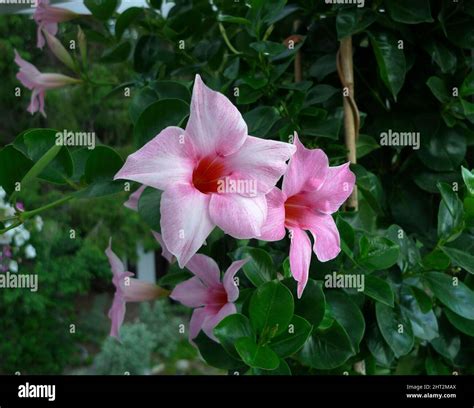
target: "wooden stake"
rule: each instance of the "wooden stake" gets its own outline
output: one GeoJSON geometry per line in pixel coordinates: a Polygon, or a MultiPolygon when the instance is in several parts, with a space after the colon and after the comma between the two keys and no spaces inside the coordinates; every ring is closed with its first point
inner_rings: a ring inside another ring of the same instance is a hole
{"type": "MultiPolygon", "coordinates": [[[[344,89],[343,103],[344,111],[345,142],[348,153],[348,158],[351,163],[355,164],[357,160],[356,143],[358,136],[360,124],[360,118],[358,109],[354,99],[354,78],[353,69],[352,46],[352,37],[349,36],[342,39],[337,57],[337,67],[339,76],[344,89]]],[[[357,187],[354,185],[354,190],[346,202],[346,209],[358,210],[358,200],[357,187]]]]}

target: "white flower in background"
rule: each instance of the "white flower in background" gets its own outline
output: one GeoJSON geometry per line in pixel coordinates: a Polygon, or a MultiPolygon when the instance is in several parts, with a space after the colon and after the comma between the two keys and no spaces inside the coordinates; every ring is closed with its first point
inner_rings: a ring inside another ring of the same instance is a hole
{"type": "Polygon", "coordinates": [[[35,248],[30,244],[28,244],[25,248],[25,255],[27,259],[33,259],[35,258],[37,254],[35,248]]]}
{"type": "Polygon", "coordinates": [[[34,219],[35,227],[38,232],[42,231],[44,224],[44,222],[42,218],[38,215],[34,217],[34,219]]]}
{"type": "Polygon", "coordinates": [[[6,193],[5,190],[1,187],[0,188],[0,200],[1,200],[4,201],[2,200],[6,197],[6,193]]]}
{"type": "Polygon", "coordinates": [[[169,2],[165,0],[165,1],[162,2],[160,10],[160,15],[161,13],[162,17],[166,19],[170,11],[175,5],[175,3],[171,1],[169,2]]]}
{"type": "Polygon", "coordinates": [[[16,246],[19,247],[23,246],[30,238],[30,232],[23,226],[25,225],[21,225],[15,229],[15,233],[14,240],[16,246]]]}
{"type": "MultiPolygon", "coordinates": [[[[12,242],[13,237],[15,234],[14,230],[10,230],[5,233],[1,235],[0,236],[0,245],[10,245],[12,242]]],[[[8,226],[8,225],[9,224],[5,225],[8,226]]]]}
{"type": "Polygon", "coordinates": [[[14,273],[18,272],[18,264],[15,260],[11,260],[9,263],[9,271],[14,273]]]}

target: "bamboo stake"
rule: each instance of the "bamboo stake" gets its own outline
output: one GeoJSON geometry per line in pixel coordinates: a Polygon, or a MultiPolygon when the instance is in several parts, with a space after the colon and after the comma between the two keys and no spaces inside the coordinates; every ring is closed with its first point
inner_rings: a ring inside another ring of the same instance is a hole
{"type": "MultiPolygon", "coordinates": [[[[360,124],[360,118],[358,109],[354,99],[354,77],[352,51],[352,36],[342,38],[337,57],[337,67],[339,76],[344,89],[344,95],[343,99],[344,113],[345,141],[349,161],[354,164],[357,162],[356,143],[358,136],[360,124]]],[[[346,202],[346,209],[358,210],[358,199],[357,186],[354,186],[353,192],[346,202]]]]}

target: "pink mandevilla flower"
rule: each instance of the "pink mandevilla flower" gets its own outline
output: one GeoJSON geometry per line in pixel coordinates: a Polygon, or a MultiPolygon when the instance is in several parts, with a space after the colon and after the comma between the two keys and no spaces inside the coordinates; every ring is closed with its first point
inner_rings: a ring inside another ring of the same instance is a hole
{"type": "Polygon", "coordinates": [[[37,47],[42,49],[46,43],[42,33],[43,29],[53,36],[56,36],[58,29],[58,23],[70,20],[78,16],[79,15],[67,9],[49,6],[49,0],[38,0],[38,3],[33,18],[37,24],[37,47]]]}
{"type": "Polygon", "coordinates": [[[45,92],[51,89],[60,88],[72,84],[79,83],[82,81],[62,74],[50,73],[42,73],[32,64],[22,59],[15,49],[15,62],[20,69],[16,77],[25,87],[32,91],[30,104],[27,111],[33,114],[38,111],[45,117],[44,104],[45,92]]]}
{"type": "Polygon", "coordinates": [[[128,157],[126,163],[114,178],[132,180],[164,191],[160,203],[162,237],[169,251],[176,256],[180,267],[184,266],[202,245],[215,226],[220,227],[225,233],[240,239],[259,237],[267,215],[267,203],[265,195],[272,189],[287,167],[286,162],[295,151],[295,146],[286,143],[261,139],[247,135],[247,126],[237,108],[222,94],[209,89],[196,74],[191,104],[190,116],[185,130],[177,127],[168,127],[138,151],[128,157]],[[225,188],[233,184],[241,189],[225,188]]]}
{"type": "Polygon", "coordinates": [[[326,154],[320,149],[309,150],[304,147],[295,132],[295,143],[297,151],[290,161],[287,172],[283,179],[282,191],[276,187],[267,195],[268,207],[268,218],[262,230],[261,240],[274,241],[282,239],[285,234],[285,227],[290,230],[291,237],[290,252],[290,267],[293,277],[298,283],[298,296],[300,298],[307,283],[311,256],[311,241],[305,231],[310,231],[314,239],[313,249],[318,259],[323,262],[333,259],[340,253],[340,236],[331,214],[337,211],[352,192],[355,182],[355,175],[349,170],[349,163],[334,167],[330,167],[326,154]]]}
{"type": "Polygon", "coordinates": [[[125,270],[124,265],[112,250],[111,243],[111,239],[109,245],[105,252],[108,258],[113,274],[113,283],[116,289],[112,305],[109,311],[109,317],[111,320],[111,327],[110,336],[119,338],[120,328],[124,320],[127,302],[138,302],[152,300],[156,299],[162,296],[166,295],[167,291],[156,285],[133,278],[134,274],[125,270]]]}
{"type": "Polygon", "coordinates": [[[193,312],[190,323],[189,336],[190,340],[194,339],[202,329],[206,335],[215,341],[218,341],[213,332],[214,327],[223,319],[228,315],[236,313],[236,308],[234,304],[239,295],[239,290],[234,281],[234,277],[237,272],[249,259],[236,261],[231,264],[225,273],[221,283],[219,267],[216,262],[210,257],[200,254],[195,254],[186,265],[186,266],[195,276],[186,281],[179,284],[175,287],[170,296],[171,298],[180,302],[184,305],[195,309],[193,312]]]}

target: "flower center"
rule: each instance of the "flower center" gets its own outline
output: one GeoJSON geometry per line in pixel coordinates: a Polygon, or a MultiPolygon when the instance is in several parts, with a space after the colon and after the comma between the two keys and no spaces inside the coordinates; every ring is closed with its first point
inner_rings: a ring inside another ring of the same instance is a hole
{"type": "Polygon", "coordinates": [[[224,305],[229,302],[228,301],[227,293],[223,285],[221,284],[222,285],[215,286],[211,288],[209,288],[208,294],[207,305],[209,306],[213,306],[220,309],[224,305]]]}
{"type": "Polygon", "coordinates": [[[301,197],[299,195],[290,196],[286,201],[284,205],[285,209],[285,223],[287,227],[300,227],[301,222],[303,219],[305,210],[308,209],[301,197]]]}
{"type": "Polygon", "coordinates": [[[225,168],[224,164],[219,156],[213,157],[208,156],[200,160],[197,166],[194,170],[192,180],[194,187],[204,194],[217,192],[219,180],[225,176],[225,168]]]}

